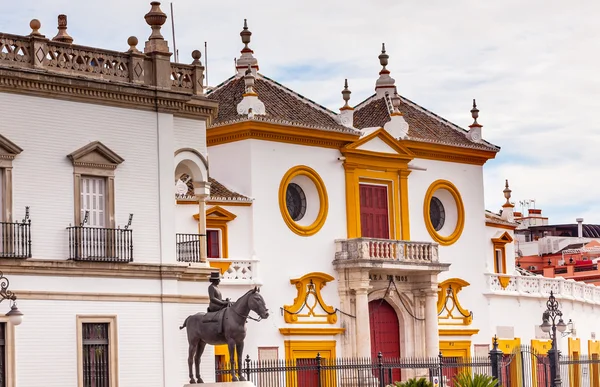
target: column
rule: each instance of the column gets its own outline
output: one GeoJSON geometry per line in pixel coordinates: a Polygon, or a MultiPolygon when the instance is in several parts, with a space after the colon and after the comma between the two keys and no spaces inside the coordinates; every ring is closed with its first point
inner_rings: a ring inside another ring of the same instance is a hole
{"type": "MultiPolygon", "coordinates": [[[[174,160],[174,151],[175,147],[173,114],[158,112],[157,117],[158,171],[159,207],[159,215],[160,222],[159,247],[161,256],[160,261],[161,264],[171,264],[176,263],[176,243],[175,218],[176,204],[174,199],[175,195],[174,173],[175,169],[174,160]]],[[[133,224],[134,230],[136,226],[136,219],[134,213],[133,224]]]]}
{"type": "Polygon", "coordinates": [[[210,193],[210,182],[193,182],[194,186],[194,191],[195,195],[198,199],[199,207],[198,220],[198,224],[199,234],[204,235],[200,239],[200,258],[201,262],[207,262],[207,252],[206,219],[206,200],[210,193]]]}
{"type": "Polygon", "coordinates": [[[356,300],[356,340],[357,356],[367,358],[371,356],[370,329],[368,298],[368,293],[369,287],[361,287],[356,289],[355,288],[356,300]]]}
{"type": "Polygon", "coordinates": [[[427,290],[425,293],[425,325],[426,357],[436,357],[439,353],[439,342],[438,319],[437,305],[438,293],[434,290],[427,290]]]}

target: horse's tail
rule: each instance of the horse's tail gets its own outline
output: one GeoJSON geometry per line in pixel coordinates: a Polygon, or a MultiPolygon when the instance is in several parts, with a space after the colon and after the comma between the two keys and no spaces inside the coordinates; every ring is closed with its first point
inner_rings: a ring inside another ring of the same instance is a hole
{"type": "Polygon", "coordinates": [[[188,319],[192,316],[188,316],[185,320],[182,326],[179,327],[180,330],[186,327],[186,326],[188,319]]]}

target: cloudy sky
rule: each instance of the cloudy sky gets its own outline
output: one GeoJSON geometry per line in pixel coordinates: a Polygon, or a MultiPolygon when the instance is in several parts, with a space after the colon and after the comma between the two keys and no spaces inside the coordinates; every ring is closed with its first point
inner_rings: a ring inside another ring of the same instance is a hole
{"type": "MultiPolygon", "coordinates": [[[[263,74],[336,111],[342,104],[340,92],[345,78],[349,80],[354,105],[371,95],[380,69],[377,58],[383,41],[391,58],[389,66],[400,94],[463,127],[470,125],[471,99],[477,98],[484,138],[502,147],[500,154],[485,166],[486,207],[497,211],[503,202],[502,193],[505,177],[509,180],[518,209],[520,200],[533,199],[551,222],[573,222],[576,217],[584,217],[586,223],[600,223],[599,181],[595,157],[600,154],[600,125],[595,114],[600,111],[600,25],[598,19],[600,0],[530,0],[522,1],[428,0],[319,0],[287,1],[268,0],[173,0],[179,62],[191,62],[191,50],[204,48],[204,41],[208,42],[208,81],[214,86],[233,74],[233,61],[241,48],[239,34],[245,17],[253,34],[251,44],[263,74]]],[[[50,38],[56,34],[56,15],[63,13],[68,15],[68,31],[77,44],[125,51],[127,38],[133,34],[140,39],[140,50],[151,31],[142,17],[150,8],[147,0],[105,0],[96,2],[76,0],[21,0],[10,11],[0,13],[0,31],[28,35],[30,18],[38,18],[42,23],[41,32],[50,38]]],[[[169,18],[162,34],[172,42],[169,18]]],[[[162,3],[162,10],[169,14],[170,2],[162,3]]]]}

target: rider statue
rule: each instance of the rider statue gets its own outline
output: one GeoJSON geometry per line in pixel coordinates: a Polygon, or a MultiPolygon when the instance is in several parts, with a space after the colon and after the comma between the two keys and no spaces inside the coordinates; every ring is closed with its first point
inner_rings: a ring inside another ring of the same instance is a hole
{"type": "MultiPolygon", "coordinates": [[[[210,280],[211,284],[209,287],[208,291],[210,302],[206,312],[216,312],[229,306],[231,306],[231,302],[229,298],[225,300],[222,299],[222,295],[218,287],[220,280],[220,272],[211,272],[210,280]]],[[[222,324],[219,323],[219,333],[222,333],[222,324]]]]}

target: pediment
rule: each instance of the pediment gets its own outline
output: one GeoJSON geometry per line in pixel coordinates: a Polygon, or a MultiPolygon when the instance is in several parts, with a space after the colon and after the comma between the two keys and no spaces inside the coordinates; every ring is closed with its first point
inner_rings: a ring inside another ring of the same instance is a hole
{"type": "Polygon", "coordinates": [[[23,150],[18,146],[4,136],[0,135],[0,158],[4,159],[8,159],[13,160],[16,155],[20,154],[23,150]]]}
{"type": "Polygon", "coordinates": [[[125,160],[105,145],[98,141],[87,144],[66,156],[72,161],[74,166],[82,166],[94,168],[110,169],[114,169],[125,160]]]}
{"type": "Polygon", "coordinates": [[[492,239],[493,243],[499,243],[504,244],[513,242],[514,239],[513,238],[508,232],[504,232],[499,236],[492,239]]]}
{"type": "Polygon", "coordinates": [[[376,154],[383,154],[387,155],[400,156],[403,158],[414,158],[414,154],[400,143],[401,142],[393,138],[384,128],[380,128],[363,137],[357,141],[344,147],[347,150],[361,151],[376,154]]]}
{"type": "MultiPolygon", "coordinates": [[[[219,221],[228,222],[235,219],[238,216],[234,214],[219,206],[213,206],[206,211],[206,220],[219,221]]],[[[199,216],[198,214],[193,215],[195,220],[198,220],[199,216]]]]}

